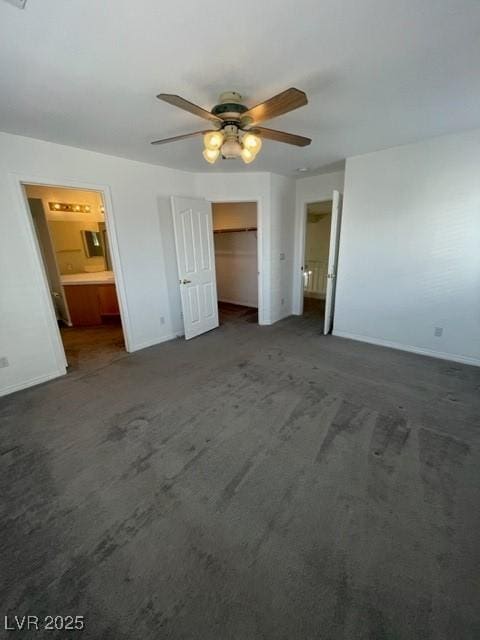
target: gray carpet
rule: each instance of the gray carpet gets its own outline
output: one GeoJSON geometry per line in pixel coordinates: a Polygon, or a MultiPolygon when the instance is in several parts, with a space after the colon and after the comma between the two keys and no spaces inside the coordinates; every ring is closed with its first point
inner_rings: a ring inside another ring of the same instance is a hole
{"type": "Polygon", "coordinates": [[[123,333],[120,323],[115,323],[88,327],[61,327],[61,336],[68,364],[68,375],[82,376],[86,373],[103,367],[112,363],[113,361],[128,355],[125,349],[123,333]]]}
{"type": "Polygon", "coordinates": [[[4,637],[36,638],[222,640],[396,639],[466,640],[480,637],[479,589],[480,461],[479,453],[480,375],[479,369],[321,335],[318,318],[309,315],[262,328],[240,318],[188,343],[178,340],[117,359],[92,371],[80,372],[1,400],[1,602],[3,615],[84,615],[87,627],[81,632],[11,632],[4,637]]]}

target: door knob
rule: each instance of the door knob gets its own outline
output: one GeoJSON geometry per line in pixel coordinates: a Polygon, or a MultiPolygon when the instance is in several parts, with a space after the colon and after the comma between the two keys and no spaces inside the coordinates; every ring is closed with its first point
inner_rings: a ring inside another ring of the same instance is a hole
{"type": "Polygon", "coordinates": [[[191,281],[187,279],[183,279],[182,284],[186,284],[191,283],[191,281]]]}

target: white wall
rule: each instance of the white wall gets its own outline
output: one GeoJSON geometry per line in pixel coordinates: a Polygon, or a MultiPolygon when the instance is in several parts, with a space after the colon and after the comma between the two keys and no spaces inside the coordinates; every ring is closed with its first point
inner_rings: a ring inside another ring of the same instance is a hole
{"type": "Polygon", "coordinates": [[[218,300],[253,307],[258,307],[257,246],[257,231],[237,232],[218,233],[214,234],[216,274],[218,300]]]}
{"type": "Polygon", "coordinates": [[[334,327],[333,333],[480,365],[480,130],[447,136],[349,159],[347,163],[334,327]],[[435,326],[443,328],[442,337],[434,337],[435,326]]]}
{"type": "Polygon", "coordinates": [[[226,203],[215,203],[212,205],[213,221],[213,227],[214,231],[224,229],[238,229],[253,228],[257,227],[257,206],[255,202],[230,202],[226,203]]]}
{"type": "Polygon", "coordinates": [[[293,290],[292,295],[292,309],[294,314],[301,314],[303,310],[303,277],[301,269],[304,257],[305,230],[306,224],[306,205],[309,203],[331,200],[333,191],[336,190],[343,194],[344,188],[344,171],[325,174],[296,179],[295,229],[295,250],[292,273],[293,290]]]}
{"type": "Polygon", "coordinates": [[[194,179],[190,174],[36,140],[0,133],[0,267],[1,279],[0,302],[0,357],[8,357],[9,366],[0,370],[0,395],[64,373],[64,359],[57,333],[52,327],[50,301],[46,302],[42,266],[31,240],[32,235],[19,184],[20,180],[84,188],[106,188],[112,205],[116,241],[122,257],[121,269],[116,269],[116,278],[123,281],[126,295],[121,303],[128,320],[129,349],[134,350],[168,339],[176,333],[175,318],[170,310],[179,287],[172,287],[172,275],[176,270],[175,261],[172,268],[173,237],[169,196],[176,193],[190,194],[194,192],[194,179]]]}
{"type": "Polygon", "coordinates": [[[213,203],[212,207],[214,231],[223,230],[223,233],[214,233],[215,258],[216,268],[217,294],[220,301],[233,303],[253,307],[258,307],[258,271],[257,248],[257,231],[245,231],[244,229],[257,227],[257,204],[252,202],[233,202],[229,203],[213,203]],[[237,229],[237,231],[224,232],[229,229],[237,229]]]}
{"type": "MultiPolygon", "coordinates": [[[[328,259],[331,222],[331,213],[321,214],[321,217],[307,222],[306,236],[305,241],[305,259],[316,260],[323,260],[328,259]]],[[[313,216],[317,216],[320,214],[313,214],[313,216]]]]}
{"type": "Polygon", "coordinates": [[[271,173],[271,189],[270,240],[270,322],[275,322],[292,314],[292,281],[295,244],[295,180],[271,173]]]}

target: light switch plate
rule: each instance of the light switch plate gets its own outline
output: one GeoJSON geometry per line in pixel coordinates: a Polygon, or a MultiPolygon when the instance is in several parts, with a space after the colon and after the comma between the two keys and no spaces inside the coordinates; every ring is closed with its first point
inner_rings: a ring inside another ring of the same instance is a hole
{"type": "Polygon", "coordinates": [[[9,366],[9,361],[7,357],[0,357],[0,368],[5,368],[9,366]]]}
{"type": "Polygon", "coordinates": [[[281,252],[283,253],[280,253],[280,260],[285,260],[285,253],[281,252]]]}

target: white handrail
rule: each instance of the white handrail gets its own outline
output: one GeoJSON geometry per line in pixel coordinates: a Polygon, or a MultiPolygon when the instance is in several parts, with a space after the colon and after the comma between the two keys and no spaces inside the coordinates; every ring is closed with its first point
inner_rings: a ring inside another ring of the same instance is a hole
{"type": "Polygon", "coordinates": [[[310,294],[325,295],[326,290],[327,272],[328,268],[327,260],[307,260],[304,269],[304,294],[306,295],[310,294]]]}

